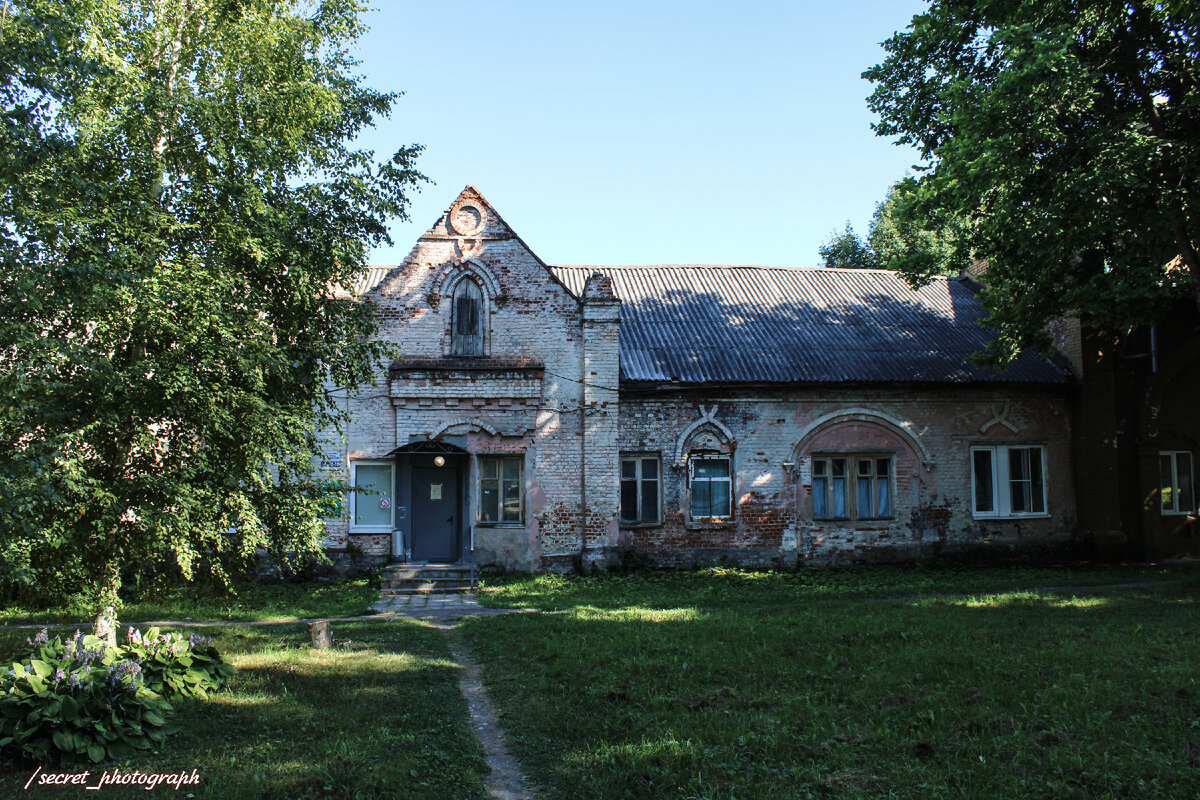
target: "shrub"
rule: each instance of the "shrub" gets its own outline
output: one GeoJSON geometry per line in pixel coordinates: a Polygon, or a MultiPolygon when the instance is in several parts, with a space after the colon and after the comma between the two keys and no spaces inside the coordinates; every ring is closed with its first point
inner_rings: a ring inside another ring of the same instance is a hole
{"type": "Polygon", "coordinates": [[[173,708],[158,694],[142,684],[142,666],[135,660],[127,660],[118,649],[106,646],[102,639],[77,632],[71,640],[48,640],[45,629],[29,642],[35,649],[25,661],[15,663],[0,680],[0,747],[13,747],[32,759],[47,759],[56,750],[64,763],[87,758],[96,763],[108,758],[128,758],[137,749],[147,749],[161,742],[177,728],[169,723],[173,708]]]}
{"type": "Polygon", "coordinates": [[[186,637],[178,633],[161,633],[158,628],[150,628],[144,634],[133,628],[128,628],[128,642],[121,649],[125,658],[140,665],[144,686],[166,698],[177,695],[205,698],[210,691],[220,689],[234,672],[234,668],[223,660],[210,638],[193,634],[186,637]]]}

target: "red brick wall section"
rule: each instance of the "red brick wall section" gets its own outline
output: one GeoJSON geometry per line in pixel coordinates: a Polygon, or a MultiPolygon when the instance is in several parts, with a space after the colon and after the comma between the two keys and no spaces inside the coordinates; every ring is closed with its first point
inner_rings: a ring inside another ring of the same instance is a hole
{"type": "MultiPolygon", "coordinates": [[[[542,370],[485,376],[392,374],[382,364],[375,386],[346,401],[353,419],[342,436],[328,431],[330,473],[347,477],[350,459],[383,457],[413,437],[465,434],[469,453],[525,453],[525,504],[522,525],[488,530],[488,546],[499,567],[537,569],[609,557],[625,546],[665,563],[726,560],[750,564],[904,560],[984,553],[1019,554],[1068,545],[1076,517],[1070,455],[1071,417],[1064,393],[1017,386],[967,387],[826,386],[744,390],[715,387],[651,391],[619,384],[619,309],[603,279],[590,281],[582,299],[571,296],[480,197],[468,189],[459,200],[479,210],[481,224],[466,235],[444,216],[366,298],[375,304],[382,337],[399,345],[404,359],[439,359],[450,353],[450,303],[443,300],[459,277],[469,272],[484,290],[486,357],[540,363],[542,370]],[[1049,515],[1040,519],[978,520],[971,515],[970,446],[991,443],[1042,445],[1048,454],[1049,515]],[[894,514],[886,520],[814,520],[810,462],[815,453],[885,452],[894,458],[894,514]],[[690,521],[686,466],[675,463],[689,427],[696,441],[732,456],[734,515],[728,522],[690,521]],[[618,529],[620,452],[661,454],[662,524],[618,529]]],[[[369,554],[390,555],[390,536],[350,534],[344,517],[328,524],[332,547],[354,540],[369,554]]],[[[467,476],[468,492],[478,491],[474,474],[467,476]]]]}
{"type": "Polygon", "coordinates": [[[620,540],[652,559],[668,563],[688,563],[688,550],[700,561],[835,563],[918,560],[943,557],[1032,555],[1069,546],[1075,517],[1070,455],[1070,415],[1067,397],[1052,391],[941,388],[901,391],[868,387],[858,390],[791,392],[744,392],[717,397],[687,392],[622,397],[621,451],[663,454],[664,519],[661,525],[625,529],[620,540]],[[970,446],[996,443],[1039,445],[1047,448],[1048,517],[976,520],[971,511],[970,446]],[[893,457],[893,516],[877,520],[815,520],[811,507],[811,455],[859,452],[888,454],[893,457]],[[681,435],[715,401],[719,407],[715,417],[734,433],[735,519],[722,525],[689,523],[687,471],[672,465],[681,435]],[[838,416],[841,410],[871,411],[838,416]]]}
{"type": "MultiPolygon", "coordinates": [[[[583,412],[584,327],[581,306],[478,195],[469,190],[461,196],[483,214],[483,225],[471,236],[461,236],[444,217],[420,239],[401,265],[390,271],[366,299],[375,304],[380,336],[399,345],[403,360],[438,359],[449,354],[451,304],[442,300],[459,276],[469,273],[481,284],[485,297],[485,344],[487,357],[541,363],[545,371],[537,377],[434,380],[416,375],[391,377],[382,364],[375,387],[347,401],[353,420],[342,437],[331,435],[345,477],[350,458],[381,458],[413,437],[423,438],[454,422],[444,435],[467,435],[470,453],[523,452],[527,454],[523,525],[488,530],[488,539],[509,569],[537,569],[543,556],[568,555],[581,550],[580,481],[582,458],[580,416],[583,412]]],[[[590,369],[616,385],[615,321],[597,334],[607,345],[596,350],[590,369]]],[[[615,442],[616,396],[591,398],[604,411],[615,442]]],[[[612,444],[606,453],[596,449],[593,472],[603,478],[604,469],[615,469],[612,444]]],[[[330,523],[330,542],[336,544],[347,529],[345,519],[330,523]]],[[[388,537],[352,537],[368,541],[371,550],[390,549],[388,537]]],[[[610,545],[615,535],[606,537],[601,522],[596,522],[595,544],[610,545]]],[[[615,520],[615,485],[607,479],[613,499],[601,511],[615,520]]],[[[477,479],[468,475],[468,492],[477,493],[477,479]]]]}

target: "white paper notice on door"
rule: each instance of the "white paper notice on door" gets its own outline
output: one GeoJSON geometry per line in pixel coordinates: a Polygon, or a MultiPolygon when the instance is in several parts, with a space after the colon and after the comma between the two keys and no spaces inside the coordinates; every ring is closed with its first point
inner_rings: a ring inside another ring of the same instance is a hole
{"type": "Polygon", "coordinates": [[[430,484],[430,500],[441,500],[443,492],[443,484],[430,484]]]}

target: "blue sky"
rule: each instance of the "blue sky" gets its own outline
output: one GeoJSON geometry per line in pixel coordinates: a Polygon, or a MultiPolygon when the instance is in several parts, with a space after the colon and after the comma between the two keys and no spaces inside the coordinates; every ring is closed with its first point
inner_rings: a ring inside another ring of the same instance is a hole
{"type": "Polygon", "coordinates": [[[377,0],[378,8],[366,16],[371,30],[360,43],[360,69],[371,86],[406,93],[361,141],[382,156],[409,142],[426,146],[418,167],[434,181],[413,198],[412,219],[392,226],[393,247],[376,249],[371,263],[397,263],[465,185],[474,184],[534,251],[550,264],[714,263],[815,266],[818,246],[848,220],[863,234],[876,202],[916,161],[916,152],[874,135],[865,101],[871,87],[859,74],[884,58],[879,44],[926,6],[911,0],[854,0],[774,2],[522,2],[417,3],[377,0]]]}

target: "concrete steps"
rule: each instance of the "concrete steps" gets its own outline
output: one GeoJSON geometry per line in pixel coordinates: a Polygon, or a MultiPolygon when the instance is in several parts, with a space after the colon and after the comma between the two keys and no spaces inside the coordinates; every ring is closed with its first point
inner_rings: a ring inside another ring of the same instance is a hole
{"type": "Polygon", "coordinates": [[[408,564],[392,564],[384,568],[381,574],[381,597],[415,594],[466,592],[472,590],[470,564],[408,564]]]}

